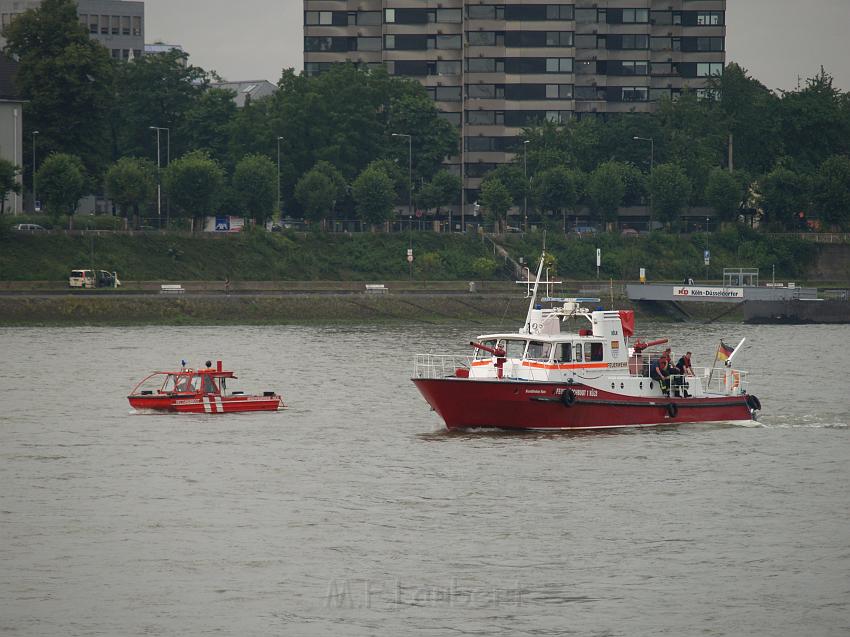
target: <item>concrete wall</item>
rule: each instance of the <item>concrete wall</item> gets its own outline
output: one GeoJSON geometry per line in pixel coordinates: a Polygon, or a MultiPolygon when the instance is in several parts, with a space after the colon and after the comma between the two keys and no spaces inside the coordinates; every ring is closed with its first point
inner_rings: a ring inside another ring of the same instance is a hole
{"type": "MultiPolygon", "coordinates": [[[[22,166],[23,160],[23,133],[22,104],[18,102],[0,100],[0,158],[13,162],[18,166],[22,166]]],[[[12,193],[6,198],[6,214],[17,214],[22,212],[23,199],[20,195],[12,193]]],[[[17,180],[21,183],[20,175],[17,180]]]]}

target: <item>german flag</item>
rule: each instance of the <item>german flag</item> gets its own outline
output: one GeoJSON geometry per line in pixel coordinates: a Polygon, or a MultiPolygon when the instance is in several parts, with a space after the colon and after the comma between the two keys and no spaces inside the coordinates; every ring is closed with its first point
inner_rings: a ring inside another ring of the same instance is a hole
{"type": "Polygon", "coordinates": [[[717,353],[717,359],[724,361],[728,360],[734,351],[735,348],[731,347],[725,343],[721,340],[717,353]]]}

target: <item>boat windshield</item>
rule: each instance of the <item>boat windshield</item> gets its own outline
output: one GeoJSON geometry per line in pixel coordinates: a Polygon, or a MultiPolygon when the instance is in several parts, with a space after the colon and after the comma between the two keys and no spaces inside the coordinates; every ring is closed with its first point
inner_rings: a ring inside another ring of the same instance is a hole
{"type": "Polygon", "coordinates": [[[525,351],[527,341],[523,339],[506,339],[499,342],[499,346],[506,351],[506,358],[512,358],[521,359],[525,351]]]}
{"type": "Polygon", "coordinates": [[[218,393],[218,389],[212,377],[208,375],[205,375],[201,377],[203,381],[203,393],[209,394],[213,394],[218,393]]]}
{"type": "MultiPolygon", "coordinates": [[[[476,348],[475,353],[475,360],[489,359],[493,356],[491,353],[486,351],[482,349],[476,348]]],[[[481,344],[491,348],[496,348],[496,340],[494,339],[487,340],[481,341],[481,344]]]]}
{"type": "Polygon", "coordinates": [[[548,361],[552,344],[538,341],[529,341],[526,357],[527,360],[542,361],[548,361]]]}

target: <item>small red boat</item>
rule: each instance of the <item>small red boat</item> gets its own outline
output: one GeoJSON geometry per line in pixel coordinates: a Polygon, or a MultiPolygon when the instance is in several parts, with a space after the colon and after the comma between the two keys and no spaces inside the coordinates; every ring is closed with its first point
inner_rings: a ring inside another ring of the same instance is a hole
{"type": "Polygon", "coordinates": [[[176,412],[181,413],[208,413],[212,414],[261,411],[277,411],[285,408],[282,398],[273,391],[268,391],[260,395],[249,395],[239,391],[228,392],[226,385],[228,379],[236,379],[234,372],[222,370],[222,361],[218,361],[215,368],[208,360],[204,369],[185,368],[185,360],[179,371],[155,371],[136,385],[128,397],[131,406],[136,409],[176,412]]]}

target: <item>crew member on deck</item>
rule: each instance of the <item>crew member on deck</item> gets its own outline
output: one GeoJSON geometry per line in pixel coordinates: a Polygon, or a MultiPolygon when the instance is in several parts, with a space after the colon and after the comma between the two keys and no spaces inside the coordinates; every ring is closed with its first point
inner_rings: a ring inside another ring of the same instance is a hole
{"type": "Polygon", "coordinates": [[[687,391],[688,386],[685,381],[685,377],[688,376],[692,377],[695,376],[691,363],[691,352],[687,351],[677,362],[678,376],[674,380],[674,393],[678,394],[676,379],[678,379],[678,385],[682,387],[683,396],[687,398],[691,396],[687,391]]]}
{"type": "Polygon", "coordinates": [[[653,367],[651,373],[651,378],[659,382],[659,385],[664,395],[668,397],[670,392],[669,379],[669,368],[668,359],[662,356],[653,367]]]}

